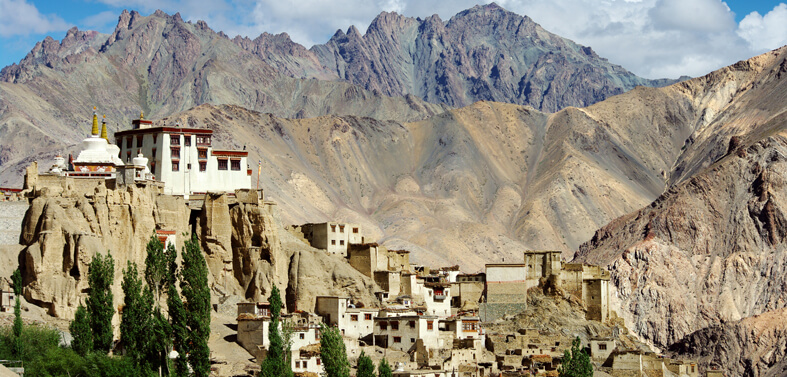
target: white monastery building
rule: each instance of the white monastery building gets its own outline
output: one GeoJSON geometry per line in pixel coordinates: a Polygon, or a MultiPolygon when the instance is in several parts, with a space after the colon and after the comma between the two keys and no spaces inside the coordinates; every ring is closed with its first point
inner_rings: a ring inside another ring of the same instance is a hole
{"type": "Polygon", "coordinates": [[[153,127],[152,121],[145,120],[141,113],[140,118],[132,121],[132,129],[114,133],[115,139],[120,149],[120,159],[130,164],[133,158],[140,154],[148,159],[150,171],[155,179],[164,182],[164,194],[183,195],[200,194],[208,192],[231,192],[237,189],[251,189],[251,176],[252,172],[247,163],[248,152],[236,150],[218,150],[211,147],[212,130],[174,126],[153,127]]]}

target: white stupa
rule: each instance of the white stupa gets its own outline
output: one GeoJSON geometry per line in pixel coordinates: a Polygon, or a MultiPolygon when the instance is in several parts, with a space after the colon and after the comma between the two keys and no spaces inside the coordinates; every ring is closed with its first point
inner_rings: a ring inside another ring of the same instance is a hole
{"type": "Polygon", "coordinates": [[[115,172],[116,166],[120,166],[124,165],[123,161],[119,158],[120,148],[116,145],[109,143],[107,135],[106,120],[102,122],[101,132],[99,135],[98,121],[94,106],[93,121],[93,125],[91,135],[82,141],[80,145],[80,151],[77,157],[73,162],[73,171],[79,173],[108,173],[115,172]]]}

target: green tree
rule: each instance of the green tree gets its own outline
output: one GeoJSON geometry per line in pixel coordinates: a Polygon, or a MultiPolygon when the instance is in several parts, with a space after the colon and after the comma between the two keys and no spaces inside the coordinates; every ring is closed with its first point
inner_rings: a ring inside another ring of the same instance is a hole
{"type": "Polygon", "coordinates": [[[23,344],[21,337],[22,336],[23,324],[21,316],[21,301],[20,297],[22,293],[22,280],[21,271],[17,269],[12,273],[13,288],[15,296],[15,303],[14,312],[15,316],[13,324],[14,344],[13,348],[15,357],[21,357],[23,344]]]}
{"type": "Polygon", "coordinates": [[[211,300],[207,277],[208,271],[206,263],[195,234],[191,239],[186,241],[182,253],[182,264],[180,284],[182,294],[184,299],[185,317],[185,323],[188,329],[188,341],[187,345],[188,359],[195,377],[203,377],[208,375],[210,371],[210,352],[207,342],[210,335],[210,322],[211,300]]]}
{"type": "Polygon", "coordinates": [[[172,244],[167,246],[166,258],[167,262],[167,301],[168,313],[170,321],[169,325],[171,328],[172,344],[173,350],[177,352],[178,356],[174,361],[174,375],[180,377],[188,376],[189,372],[187,357],[188,335],[188,330],[186,322],[186,314],[183,302],[176,287],[178,272],[178,267],[176,261],[177,252],[172,244]]]}
{"type": "Polygon", "coordinates": [[[120,326],[121,338],[128,357],[143,370],[147,371],[157,369],[159,362],[156,353],[158,347],[153,326],[153,295],[148,287],[144,287],[135,263],[128,261],[127,266],[123,273],[122,287],[124,295],[124,303],[120,326]]]}
{"type": "Polygon", "coordinates": [[[363,350],[358,359],[357,364],[357,372],[356,377],[376,377],[374,364],[370,357],[366,356],[363,350]]]}
{"type": "Polygon", "coordinates": [[[80,304],[76,311],[74,320],[69,324],[69,330],[72,336],[71,348],[80,356],[84,356],[91,351],[92,351],[93,347],[92,333],[90,327],[89,315],[84,305],[80,304]]]}
{"type": "Polygon", "coordinates": [[[564,377],[593,377],[593,368],[589,356],[581,346],[581,341],[579,337],[573,340],[571,350],[564,350],[564,356],[562,361],[562,365],[558,368],[559,376],[564,377]]]}
{"type": "Polygon", "coordinates": [[[168,266],[167,253],[165,253],[164,245],[154,234],[150,239],[146,247],[147,255],[145,261],[145,281],[154,294],[156,307],[159,307],[161,295],[167,282],[168,274],[168,266]]]}
{"type": "Polygon", "coordinates": [[[343,340],[338,328],[322,325],[321,330],[321,337],[320,341],[321,345],[321,357],[324,368],[328,377],[349,377],[350,373],[349,363],[347,359],[346,350],[343,340]]]}
{"type": "Polygon", "coordinates": [[[378,376],[381,377],[392,377],[392,369],[388,362],[384,357],[380,362],[378,366],[378,376]]]}
{"type": "Polygon", "coordinates": [[[113,304],[113,295],[111,289],[114,279],[114,260],[108,251],[106,257],[98,253],[94,255],[89,266],[88,273],[88,279],[89,291],[87,301],[87,310],[89,314],[90,324],[93,336],[93,340],[94,350],[101,351],[108,353],[111,348],[113,340],[113,333],[112,320],[115,310],[113,304]]]}
{"type": "Polygon", "coordinates": [[[274,284],[269,298],[271,318],[269,329],[269,345],[267,354],[261,365],[261,370],[259,376],[266,377],[289,377],[293,375],[291,367],[291,361],[290,342],[281,325],[280,317],[283,304],[279,290],[274,284]]]}

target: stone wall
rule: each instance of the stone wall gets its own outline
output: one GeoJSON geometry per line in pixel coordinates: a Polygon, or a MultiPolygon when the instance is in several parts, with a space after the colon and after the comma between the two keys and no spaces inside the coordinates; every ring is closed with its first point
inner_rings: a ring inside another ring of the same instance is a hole
{"type": "Polygon", "coordinates": [[[29,204],[25,201],[0,201],[0,245],[15,245],[19,243],[19,238],[21,231],[23,220],[29,204]]]}

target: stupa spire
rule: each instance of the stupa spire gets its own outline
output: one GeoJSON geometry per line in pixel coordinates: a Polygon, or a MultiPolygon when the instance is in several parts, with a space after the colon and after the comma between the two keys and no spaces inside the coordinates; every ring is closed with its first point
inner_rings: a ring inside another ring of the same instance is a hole
{"type": "Polygon", "coordinates": [[[102,127],[101,128],[101,133],[100,137],[108,141],[107,129],[106,120],[106,115],[103,115],[102,127]]]}
{"type": "Polygon", "coordinates": [[[96,111],[96,107],[94,105],[93,110],[93,119],[92,126],[91,135],[96,136],[100,135],[99,134],[98,119],[96,111]]]}

